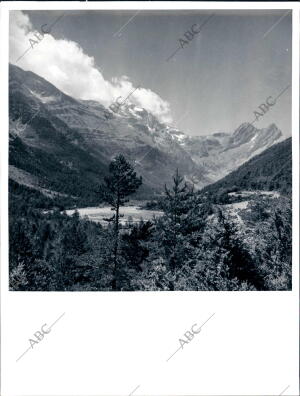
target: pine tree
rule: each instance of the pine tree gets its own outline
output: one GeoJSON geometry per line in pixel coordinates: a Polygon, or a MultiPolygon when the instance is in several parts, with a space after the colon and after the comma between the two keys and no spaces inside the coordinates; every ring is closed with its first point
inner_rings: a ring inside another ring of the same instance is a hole
{"type": "Polygon", "coordinates": [[[222,252],[223,275],[231,279],[236,279],[242,282],[247,282],[253,285],[258,290],[263,290],[263,278],[254,260],[240,236],[236,225],[228,218],[224,214],[220,208],[218,210],[218,217],[219,233],[217,240],[222,252]]]}
{"type": "Polygon", "coordinates": [[[128,202],[127,197],[135,192],[142,184],[142,178],[137,176],[132,165],[126,160],[124,156],[120,154],[121,155],[116,156],[110,164],[109,168],[110,176],[105,177],[104,196],[104,200],[111,205],[112,209],[115,213],[110,220],[114,223],[114,250],[113,255],[114,259],[113,268],[113,273],[112,290],[119,290],[118,280],[119,276],[118,261],[119,233],[120,206],[124,206],[125,202],[128,202]]]}
{"type": "Polygon", "coordinates": [[[179,232],[180,224],[182,216],[186,211],[184,204],[187,191],[187,186],[185,182],[183,185],[183,178],[179,174],[178,168],[173,178],[173,185],[171,189],[170,189],[165,186],[165,199],[163,204],[163,208],[165,213],[165,221],[163,225],[164,231],[163,237],[166,252],[169,259],[169,267],[172,271],[175,266],[175,253],[179,240],[179,232]]]}
{"type": "Polygon", "coordinates": [[[258,262],[264,277],[265,289],[270,290],[291,290],[292,286],[292,212],[291,201],[287,198],[282,197],[268,202],[266,200],[266,208],[270,217],[266,220],[258,223],[255,228],[255,251],[258,262]]]}
{"type": "Polygon", "coordinates": [[[174,278],[176,270],[184,261],[187,248],[187,241],[185,237],[188,221],[187,214],[190,209],[190,199],[192,194],[184,180],[177,169],[173,179],[173,184],[171,188],[165,187],[165,197],[163,201],[163,209],[165,214],[162,218],[158,220],[156,227],[156,238],[158,246],[158,260],[163,259],[170,276],[169,283],[169,289],[174,291],[174,278]]]}

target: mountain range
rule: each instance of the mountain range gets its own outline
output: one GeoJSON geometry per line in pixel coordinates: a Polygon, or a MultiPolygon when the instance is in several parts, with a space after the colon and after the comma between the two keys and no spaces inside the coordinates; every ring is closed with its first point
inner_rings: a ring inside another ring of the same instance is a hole
{"type": "Polygon", "coordinates": [[[43,78],[29,71],[10,64],[9,81],[10,129],[10,178],[16,182],[42,191],[46,194],[53,192],[63,195],[90,198],[95,197],[97,188],[108,171],[108,165],[114,156],[120,153],[124,154],[135,166],[137,173],[143,177],[143,187],[140,193],[160,192],[165,184],[168,184],[177,168],[187,181],[199,189],[216,182],[246,162],[282,139],[282,132],[272,123],[268,128],[258,129],[246,122],[232,132],[218,131],[208,136],[189,136],[179,129],[161,122],[149,112],[126,101],[115,113],[98,102],[89,100],[79,100],[65,94],[43,78]]]}
{"type": "Polygon", "coordinates": [[[236,190],[251,190],[276,191],[286,195],[290,195],[292,191],[292,141],[291,137],[281,142],[276,144],[261,153],[253,157],[248,161],[222,179],[204,188],[202,192],[209,192],[214,194],[236,190]]]}

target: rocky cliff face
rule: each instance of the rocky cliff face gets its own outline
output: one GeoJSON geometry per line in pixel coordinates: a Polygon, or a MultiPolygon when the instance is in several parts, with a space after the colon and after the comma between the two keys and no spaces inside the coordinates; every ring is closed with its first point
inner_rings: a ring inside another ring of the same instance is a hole
{"type": "MultiPolygon", "coordinates": [[[[47,184],[49,170],[43,160],[43,156],[54,163],[56,169],[61,166],[60,173],[65,174],[70,173],[71,177],[84,178],[91,184],[105,175],[109,161],[118,153],[122,153],[135,164],[137,173],[143,176],[144,184],[150,189],[159,191],[165,183],[169,183],[176,169],[189,181],[199,188],[218,180],[252,157],[274,144],[281,136],[280,130],[273,124],[264,129],[258,129],[245,123],[232,133],[219,132],[208,136],[191,137],[177,129],[159,122],[154,116],[143,109],[128,103],[121,106],[117,112],[108,111],[99,102],[77,100],[63,93],[44,79],[32,73],[10,65],[10,157],[12,165],[34,175],[42,181],[44,187],[51,188],[52,182],[47,184]]],[[[56,177],[52,173],[51,180],[56,177]]]]}

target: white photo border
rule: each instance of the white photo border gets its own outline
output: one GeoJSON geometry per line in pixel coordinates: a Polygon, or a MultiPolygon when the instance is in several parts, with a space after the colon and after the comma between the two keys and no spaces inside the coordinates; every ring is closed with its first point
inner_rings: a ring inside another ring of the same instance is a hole
{"type": "Polygon", "coordinates": [[[292,2],[154,2],[25,2],[0,3],[1,55],[0,59],[1,103],[1,287],[1,379],[3,396],[81,395],[115,396],[178,395],[299,395],[299,16],[300,4],[292,2]],[[140,10],[165,9],[186,10],[257,10],[272,9],[293,10],[292,91],[293,193],[293,290],[281,292],[122,292],[118,293],[96,292],[9,292],[8,287],[8,30],[10,10],[46,10],[140,10]],[[178,347],[178,339],[195,324],[201,326],[204,322],[201,332],[187,348],[167,360],[178,347]],[[28,339],[45,324],[48,329],[59,318],[42,343],[26,353],[21,359],[17,360],[28,347],[28,339]]]}

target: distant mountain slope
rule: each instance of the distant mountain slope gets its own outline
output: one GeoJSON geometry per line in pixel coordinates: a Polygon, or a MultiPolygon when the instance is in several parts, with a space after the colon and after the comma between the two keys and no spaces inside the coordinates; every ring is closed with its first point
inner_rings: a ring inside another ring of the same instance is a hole
{"type": "Polygon", "coordinates": [[[185,150],[189,152],[192,158],[197,164],[206,168],[212,180],[217,181],[235,169],[255,155],[256,155],[272,145],[281,138],[282,134],[275,124],[271,124],[268,128],[258,129],[248,123],[243,123],[231,134],[222,132],[214,134],[210,136],[188,137],[185,141],[185,150]]]}
{"type": "Polygon", "coordinates": [[[237,169],[222,179],[215,183],[204,188],[202,192],[216,193],[222,189],[229,189],[237,187],[238,189],[257,190],[275,190],[285,194],[290,194],[292,190],[292,141],[290,137],[282,142],[278,143],[267,149],[260,154],[252,158],[237,169]]]}
{"type": "Polygon", "coordinates": [[[144,183],[141,192],[160,191],[170,179],[176,168],[180,168],[184,174],[195,174],[205,184],[209,183],[210,179],[204,175],[204,171],[192,161],[190,157],[170,135],[157,132],[150,133],[147,126],[140,120],[142,116],[124,113],[117,114],[111,113],[112,118],[106,119],[105,114],[105,108],[99,103],[91,101],[78,101],[64,94],[47,81],[31,72],[27,72],[15,66],[10,65],[10,164],[36,176],[43,188],[55,189],[56,191],[75,195],[80,194],[91,195],[96,183],[100,183],[107,172],[109,163],[116,154],[122,153],[135,164],[137,172],[143,176],[144,183]]]}
{"type": "Polygon", "coordinates": [[[145,196],[151,192],[160,192],[171,180],[172,176],[177,168],[184,177],[199,189],[221,178],[253,156],[276,142],[282,136],[281,132],[274,124],[264,129],[257,129],[247,123],[243,124],[232,133],[216,133],[210,136],[191,137],[176,128],[159,122],[153,115],[131,103],[125,103],[117,113],[110,112],[111,118],[105,116],[107,110],[100,103],[89,100],[77,100],[63,93],[53,85],[37,75],[10,64],[10,88],[9,92],[10,114],[10,165],[15,167],[10,177],[18,183],[29,178],[31,189],[35,185],[40,189],[52,190],[60,193],[93,200],[97,197],[95,190],[97,185],[101,183],[108,170],[108,164],[115,155],[121,153],[134,163],[137,173],[143,177],[143,185],[139,192],[145,196]]]}

